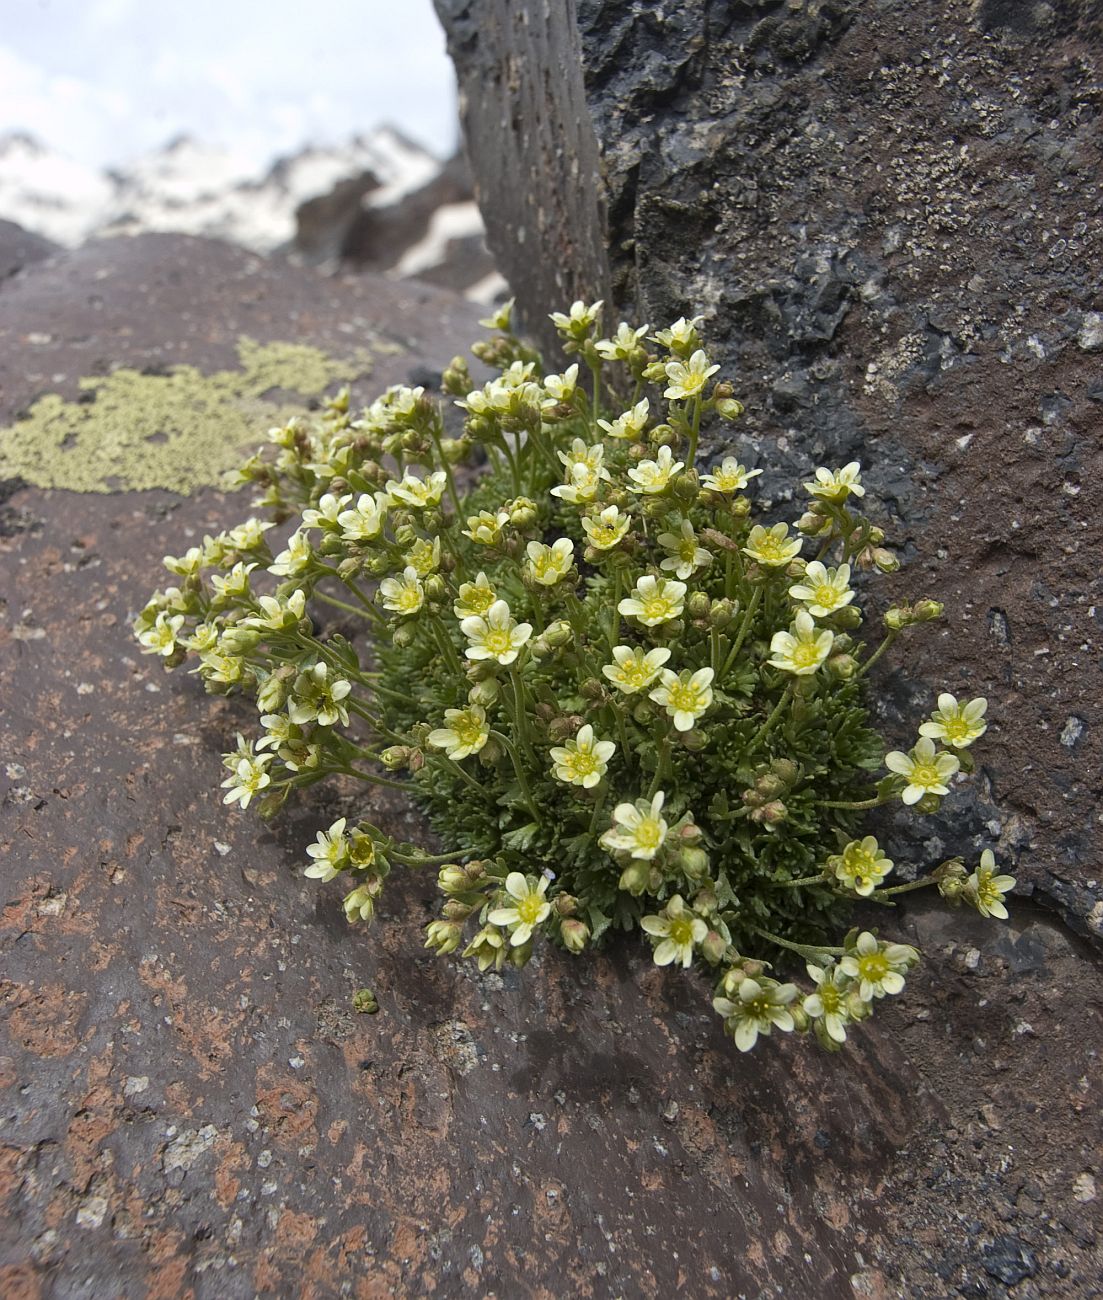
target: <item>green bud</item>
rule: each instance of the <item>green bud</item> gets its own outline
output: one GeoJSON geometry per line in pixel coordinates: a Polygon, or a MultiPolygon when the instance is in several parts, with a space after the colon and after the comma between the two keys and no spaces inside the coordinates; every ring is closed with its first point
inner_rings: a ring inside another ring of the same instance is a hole
{"type": "Polygon", "coordinates": [[[712,601],[709,612],[709,621],[712,626],[718,629],[723,629],[731,623],[738,604],[730,599],[725,598],[712,601]]]}
{"type": "Polygon", "coordinates": [[[439,920],[430,923],[426,928],[426,939],[425,946],[436,951],[439,955],[445,955],[454,951],[462,941],[462,927],[458,922],[452,921],[439,920]]]}
{"type": "Polygon", "coordinates": [[[715,965],[721,961],[728,949],[728,943],[716,930],[710,930],[701,944],[701,951],[706,960],[711,964],[715,965]]]}
{"type": "Polygon", "coordinates": [[[362,568],[362,564],[359,558],[350,556],[341,561],[338,566],[338,574],[341,579],[346,582],[351,579],[355,579],[362,568]]]}
{"type": "Polygon", "coordinates": [[[392,642],[395,647],[406,648],[413,644],[416,637],[416,630],[413,622],[409,621],[398,625],[392,632],[392,642]]]}
{"type": "Polygon", "coordinates": [[[702,591],[695,591],[689,598],[686,607],[691,619],[702,620],[709,618],[712,610],[712,602],[707,594],[702,591]]]}
{"type": "Polygon", "coordinates": [[[400,546],[405,548],[411,546],[417,539],[417,532],[413,525],[407,523],[396,526],[394,534],[395,542],[400,546]]]}
{"type": "Polygon", "coordinates": [[[884,618],[884,624],[889,630],[898,631],[909,625],[912,621],[909,611],[903,608],[894,606],[885,611],[884,618]]]}
{"type": "Polygon", "coordinates": [[[478,682],[468,691],[468,698],[470,703],[479,705],[485,709],[489,708],[497,701],[500,691],[499,683],[496,678],[489,678],[483,681],[478,682]]]}
{"type": "Polygon", "coordinates": [[[470,884],[466,871],[458,865],[450,864],[440,868],[438,875],[438,888],[444,893],[450,895],[460,894],[468,892],[470,884]]]}
{"type": "Polygon", "coordinates": [[[352,1007],[358,1014],[377,1014],[380,1008],[374,992],[369,988],[357,989],[352,998],[352,1007]]]}
{"type": "Polygon", "coordinates": [[[589,940],[591,932],[586,924],[578,919],[568,918],[562,922],[560,930],[562,940],[568,951],[575,954],[580,953],[585,947],[589,940]]]}
{"type": "Polygon", "coordinates": [[[687,846],[678,853],[678,864],[688,880],[701,881],[707,876],[709,860],[706,851],[699,847],[687,846]]]}
{"type": "Polygon", "coordinates": [[[618,887],[634,896],[639,896],[646,890],[650,880],[651,870],[647,863],[639,861],[633,861],[624,870],[619,878],[618,887]]]}
{"type": "Polygon", "coordinates": [[[741,417],[744,412],[744,405],[732,397],[721,397],[716,402],[716,411],[720,418],[729,422],[733,422],[741,417]]]}
{"type": "Polygon", "coordinates": [[[929,598],[918,601],[913,607],[914,617],[917,622],[925,622],[938,620],[942,617],[944,610],[944,604],[929,598]]]}
{"type": "Polygon", "coordinates": [[[833,616],[834,625],[838,628],[857,629],[863,621],[861,610],[852,604],[843,607],[835,612],[833,616]]]}
{"type": "Polygon", "coordinates": [[[411,751],[408,746],[394,745],[382,751],[380,759],[384,767],[391,771],[401,770],[407,764],[411,751]]]}

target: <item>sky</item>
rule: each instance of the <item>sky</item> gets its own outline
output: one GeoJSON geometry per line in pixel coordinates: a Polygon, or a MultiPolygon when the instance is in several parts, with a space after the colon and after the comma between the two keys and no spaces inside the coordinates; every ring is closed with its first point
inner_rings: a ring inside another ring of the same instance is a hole
{"type": "Polygon", "coordinates": [[[339,143],[353,134],[389,122],[440,156],[450,154],[457,142],[455,87],[442,32],[428,0],[0,0],[0,134],[23,130],[77,161],[98,166],[122,163],[183,133],[224,148],[259,167],[303,145],[339,143]]]}

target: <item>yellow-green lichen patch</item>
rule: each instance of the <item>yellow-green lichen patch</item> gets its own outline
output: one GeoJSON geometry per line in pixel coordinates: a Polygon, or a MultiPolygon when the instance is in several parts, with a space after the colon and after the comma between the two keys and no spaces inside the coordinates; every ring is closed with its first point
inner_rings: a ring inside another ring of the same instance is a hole
{"type": "Polygon", "coordinates": [[[265,400],[265,394],[299,394],[303,399],[316,397],[332,386],[362,376],[371,369],[367,354],[341,362],[313,347],[289,343],[262,344],[244,337],[237,346],[241,369],[204,374],[192,366],[178,366],[162,374],[148,374],[124,367],[107,376],[81,379],[82,400],[72,402],[52,393],[36,401],[24,419],[0,431],[0,479],[18,476],[36,486],[87,492],[104,492],[161,488],[186,494],[198,488],[220,484],[223,474],[239,463],[243,446],[257,441],[258,433],[301,409],[284,401],[265,400]]]}

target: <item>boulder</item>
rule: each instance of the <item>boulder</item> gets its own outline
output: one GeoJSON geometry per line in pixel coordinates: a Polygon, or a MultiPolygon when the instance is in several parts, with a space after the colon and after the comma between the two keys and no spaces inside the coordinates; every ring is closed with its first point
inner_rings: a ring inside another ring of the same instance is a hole
{"type": "MultiPolygon", "coordinates": [[[[743,1058],[722,1035],[705,980],[664,972],[623,944],[583,959],[545,951],[525,974],[483,975],[420,946],[435,894],[433,875],[396,877],[373,930],[346,925],[336,885],[320,887],[300,874],[314,831],[355,806],[347,788],[316,787],[271,826],[222,806],[220,753],[255,719],[244,703],[204,695],[195,681],[137,653],[128,622],[164,574],[161,557],[243,517],[248,502],[211,489],[79,492],[7,483],[0,521],[0,864],[0,1115],[0,1293],[6,1296],[193,1295],[197,1300],[426,1294],[518,1297],[643,1295],[994,1296],[1015,1276],[1018,1294],[1087,1295],[1095,1277],[1100,980],[1077,939],[1025,902],[1005,928],[915,905],[893,927],[932,958],[838,1059],[774,1038],[743,1058]],[[372,987],[381,1013],[357,1015],[354,994],[372,987]]],[[[242,335],[266,345],[285,341],[356,359],[356,397],[441,367],[475,333],[478,310],[439,290],[367,276],[325,278],[212,241],[171,235],[102,242],[27,269],[0,291],[0,452],[12,424],[47,391],[76,400],[80,378],[125,368],[153,380],[184,362],[206,375],[235,368],[242,335]]],[[[400,838],[425,837],[417,813],[388,791],[366,797],[372,819],[400,838]]]]}
{"type": "Polygon", "coordinates": [[[60,251],[60,246],[45,237],[26,230],[14,222],[0,219],[0,283],[35,262],[43,260],[60,251]]]}
{"type": "Polygon", "coordinates": [[[988,843],[1022,881],[1086,935],[1103,934],[1103,886],[1098,868],[1098,809],[1103,798],[1103,684],[1095,539],[1103,506],[1103,450],[1096,432],[1103,399],[1100,188],[1100,18],[1097,4],[939,3],[905,6],[873,0],[753,0],[727,5],[677,0],[627,6],[608,0],[518,6],[505,0],[436,0],[460,79],[466,138],[491,247],[533,331],[550,344],[546,313],[575,297],[607,297],[610,330],[623,313],[656,326],[701,310],[710,352],[748,407],[742,424],[708,429],[701,442],[708,453],[734,452],[766,469],[759,494],[778,506],[814,465],[861,460],[870,501],[908,564],[890,586],[895,600],[931,595],[946,602],[946,622],[912,637],[904,672],[885,667],[874,679],[889,741],[906,747],[940,690],[989,697],[992,725],[977,753],[982,779],[925,832],[924,854],[975,853],[988,843]]]}

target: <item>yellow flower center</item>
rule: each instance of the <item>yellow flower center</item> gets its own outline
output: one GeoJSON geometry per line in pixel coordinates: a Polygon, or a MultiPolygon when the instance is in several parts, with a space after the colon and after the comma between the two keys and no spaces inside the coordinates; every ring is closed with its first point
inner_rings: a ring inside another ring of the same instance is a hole
{"type": "Polygon", "coordinates": [[[662,827],[657,819],[650,817],[645,817],[635,831],[634,838],[639,846],[646,849],[658,848],[662,841],[662,827]]]}
{"type": "Polygon", "coordinates": [[[512,641],[510,631],[503,629],[492,629],[487,634],[485,640],[486,649],[493,655],[497,656],[509,652],[512,648],[512,641]]]}
{"type": "Polygon", "coordinates": [[[622,666],[619,671],[621,681],[627,686],[637,690],[641,688],[650,680],[651,674],[646,665],[638,661],[633,661],[622,666]]]}
{"type": "Polygon", "coordinates": [[[874,984],[879,984],[890,971],[889,963],[882,952],[875,952],[858,958],[859,977],[874,984]]]}
{"type": "Polygon", "coordinates": [[[539,919],[544,903],[542,896],[534,892],[518,902],[516,909],[522,923],[529,925],[535,925],[539,919]]]}
{"type": "Polygon", "coordinates": [[[671,606],[670,601],[664,596],[653,596],[642,601],[643,615],[648,619],[659,621],[665,620],[670,614],[671,606]]]}
{"type": "Polygon", "coordinates": [[[692,944],[693,934],[692,918],[682,915],[670,921],[669,930],[669,937],[679,948],[692,944]]]}
{"type": "Polygon", "coordinates": [[[696,541],[688,539],[683,539],[680,543],[678,549],[678,555],[681,560],[694,564],[696,557],[696,541]]]}
{"type": "Polygon", "coordinates": [[[421,605],[421,593],[416,587],[410,586],[403,589],[399,594],[397,600],[400,611],[405,612],[415,612],[421,605]]]}
{"type": "Polygon", "coordinates": [[[767,538],[758,544],[756,549],[760,561],[769,564],[779,564],[784,562],[781,545],[774,538],[767,538]]]}
{"type": "Polygon", "coordinates": [[[799,667],[806,667],[818,664],[820,657],[818,647],[814,641],[799,641],[793,649],[791,656],[794,663],[799,667]]]}
{"type": "Polygon", "coordinates": [[[841,594],[834,586],[824,583],[813,588],[814,599],[817,604],[825,608],[832,609],[837,605],[841,594]]]}
{"type": "Polygon", "coordinates": [[[670,703],[673,708],[678,711],[697,712],[701,706],[701,692],[695,687],[688,683],[676,683],[670,690],[670,703]]]}
{"type": "Polygon", "coordinates": [[[953,741],[967,739],[970,733],[970,725],[963,717],[956,717],[943,721],[943,729],[947,739],[953,741]]]}
{"type": "Polygon", "coordinates": [[[477,744],[483,733],[481,725],[477,719],[467,716],[456,721],[453,725],[452,730],[463,746],[468,747],[477,744]]]}
{"type": "Polygon", "coordinates": [[[915,763],[908,778],[909,782],[914,785],[929,789],[942,783],[937,767],[930,763],[915,763]]]}
{"type": "Polygon", "coordinates": [[[567,765],[575,775],[584,777],[598,771],[598,764],[596,759],[589,751],[580,751],[571,755],[567,765]]]}
{"type": "Polygon", "coordinates": [[[718,489],[723,492],[728,492],[738,490],[742,485],[740,476],[736,474],[720,471],[713,475],[718,489]]]}
{"type": "Polygon", "coordinates": [[[618,532],[616,526],[603,524],[596,527],[591,533],[591,539],[596,546],[603,547],[608,547],[614,544],[618,539],[618,532]]]}
{"type": "Polygon", "coordinates": [[[825,983],[820,985],[818,990],[825,1015],[832,1015],[837,1013],[842,1005],[842,995],[834,984],[825,983]]]}
{"type": "Polygon", "coordinates": [[[480,587],[473,587],[465,591],[461,591],[461,599],[468,609],[479,616],[486,613],[494,602],[495,594],[492,589],[480,587]]]}

